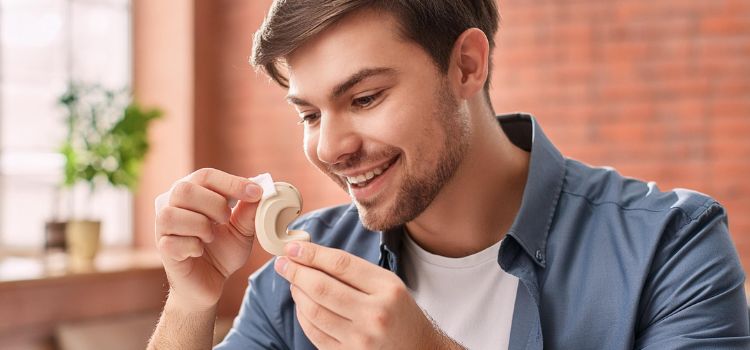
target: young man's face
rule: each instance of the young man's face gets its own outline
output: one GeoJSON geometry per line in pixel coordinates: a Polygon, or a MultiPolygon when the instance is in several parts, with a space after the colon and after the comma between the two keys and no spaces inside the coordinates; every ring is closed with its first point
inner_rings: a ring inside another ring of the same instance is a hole
{"type": "Polygon", "coordinates": [[[287,58],[290,84],[288,98],[305,122],[304,145],[307,158],[349,193],[359,210],[359,215],[365,227],[375,230],[385,230],[412,220],[425,210],[454,173],[466,153],[470,131],[467,113],[456,102],[446,76],[440,73],[427,53],[416,44],[401,38],[393,17],[381,13],[363,12],[345,18],[295,51],[287,58]]]}

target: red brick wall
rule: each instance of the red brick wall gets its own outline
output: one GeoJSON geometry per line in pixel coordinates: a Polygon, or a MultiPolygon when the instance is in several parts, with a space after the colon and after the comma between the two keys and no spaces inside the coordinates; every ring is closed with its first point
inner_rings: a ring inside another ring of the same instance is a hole
{"type": "Polygon", "coordinates": [[[750,265],[750,160],[750,2],[745,0],[701,1],[669,0],[653,1],[500,1],[502,22],[497,41],[492,97],[496,111],[524,110],[535,114],[550,137],[566,155],[592,164],[613,166],[625,175],[656,181],[662,189],[677,187],[691,188],[714,196],[728,209],[731,233],[748,272],[750,265]]]}
{"type": "MultiPolygon", "coordinates": [[[[714,195],[729,209],[731,230],[747,270],[750,265],[750,201],[750,183],[742,176],[750,172],[750,123],[750,4],[747,0],[577,1],[500,1],[502,20],[496,53],[492,97],[496,112],[524,110],[536,115],[551,138],[565,154],[591,164],[614,166],[626,175],[658,181],[661,188],[689,187],[714,195]]],[[[192,156],[193,168],[210,166],[247,176],[266,171],[299,187],[304,196],[306,210],[348,201],[346,195],[304,160],[300,127],[296,125],[294,111],[283,102],[284,91],[256,73],[247,64],[253,35],[272,1],[194,0],[193,32],[182,33],[192,37],[194,47],[192,115],[170,115],[166,118],[192,118],[192,156]]],[[[236,310],[249,273],[270,257],[257,248],[247,267],[229,283],[221,312],[231,316],[236,310]]],[[[153,245],[149,207],[137,219],[139,245],[153,245]]],[[[157,192],[140,192],[138,203],[149,203],[157,192]]],[[[136,80],[136,87],[153,77],[144,73],[136,80]]],[[[150,166],[153,175],[160,171],[158,165],[150,166]]],[[[155,6],[150,2],[138,1],[139,6],[155,6]]],[[[152,153],[166,152],[156,147],[152,153]]]]}

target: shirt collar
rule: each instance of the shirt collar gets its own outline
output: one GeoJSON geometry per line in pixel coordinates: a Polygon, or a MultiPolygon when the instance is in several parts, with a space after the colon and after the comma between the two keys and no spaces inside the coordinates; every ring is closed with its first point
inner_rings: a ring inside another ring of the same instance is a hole
{"type": "MultiPolygon", "coordinates": [[[[561,191],[565,173],[564,158],[543,132],[533,115],[522,113],[499,115],[497,119],[508,138],[517,146],[530,152],[530,159],[529,170],[520,209],[507,235],[513,237],[540,267],[545,267],[546,244],[549,231],[561,191]]],[[[398,227],[384,232],[381,237],[381,260],[386,257],[382,254],[388,255],[386,261],[381,261],[381,265],[386,262],[392,271],[398,271],[396,255],[401,251],[403,228],[398,227]]]]}
{"type": "Polygon", "coordinates": [[[538,265],[545,268],[546,260],[546,248],[547,238],[556,209],[562,188],[565,172],[565,164],[564,159],[560,153],[546,136],[535,118],[529,114],[518,113],[507,115],[499,116],[498,120],[511,141],[523,149],[530,135],[530,161],[527,179],[520,209],[508,233],[512,237],[516,240],[538,265]]]}

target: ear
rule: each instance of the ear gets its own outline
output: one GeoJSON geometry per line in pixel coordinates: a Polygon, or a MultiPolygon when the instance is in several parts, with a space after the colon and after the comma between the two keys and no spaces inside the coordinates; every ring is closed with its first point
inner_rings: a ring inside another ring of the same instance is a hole
{"type": "Polygon", "coordinates": [[[477,93],[483,91],[486,80],[488,76],[489,52],[489,42],[484,32],[477,28],[470,28],[465,31],[459,36],[454,45],[451,55],[451,63],[449,69],[449,74],[453,81],[452,84],[458,97],[464,99],[469,99],[477,93]]]}

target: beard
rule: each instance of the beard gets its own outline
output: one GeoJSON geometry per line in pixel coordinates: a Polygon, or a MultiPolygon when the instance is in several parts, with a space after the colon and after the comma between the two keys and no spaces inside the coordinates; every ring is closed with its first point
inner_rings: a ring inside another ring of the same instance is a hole
{"type": "MultiPolygon", "coordinates": [[[[401,155],[394,165],[403,165],[403,179],[395,194],[396,198],[390,204],[377,199],[361,202],[351,195],[347,183],[333,173],[334,168],[324,171],[349,193],[358,209],[361,222],[367,229],[375,231],[385,231],[405,224],[413,220],[426,210],[442,189],[452,178],[468,150],[470,131],[468,123],[460,112],[458,103],[451,93],[445,80],[436,90],[435,97],[438,102],[431,115],[439,119],[439,131],[443,139],[437,151],[438,158],[436,162],[424,161],[418,162],[416,158],[411,159],[414,165],[410,169],[401,155]]],[[[373,160],[391,159],[402,153],[397,147],[387,147],[376,152],[365,153],[361,151],[349,158],[345,163],[335,167],[345,169],[373,160]]],[[[414,155],[433,153],[434,144],[423,144],[421,148],[414,155]]],[[[433,136],[422,134],[422,138],[431,138],[433,136]]]]}

